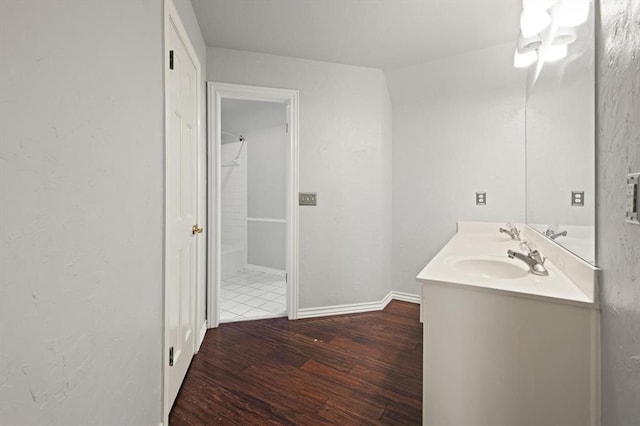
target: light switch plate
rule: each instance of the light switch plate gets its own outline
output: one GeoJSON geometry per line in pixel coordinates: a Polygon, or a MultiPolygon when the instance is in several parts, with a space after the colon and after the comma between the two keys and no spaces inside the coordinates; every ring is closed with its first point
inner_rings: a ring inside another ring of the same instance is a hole
{"type": "Polygon", "coordinates": [[[571,194],[571,205],[574,206],[584,206],[584,191],[572,191],[571,194]]]}
{"type": "Polygon", "coordinates": [[[476,205],[486,205],[486,192],[476,192],[476,205]]]}
{"type": "Polygon", "coordinates": [[[640,222],[638,212],[638,202],[639,196],[638,191],[640,180],[640,173],[633,173],[627,175],[626,184],[626,194],[627,198],[626,209],[626,222],[633,224],[640,225],[640,222]]]}
{"type": "Polygon", "coordinates": [[[317,193],[300,192],[299,195],[299,205],[302,206],[316,206],[317,204],[317,193]]]}

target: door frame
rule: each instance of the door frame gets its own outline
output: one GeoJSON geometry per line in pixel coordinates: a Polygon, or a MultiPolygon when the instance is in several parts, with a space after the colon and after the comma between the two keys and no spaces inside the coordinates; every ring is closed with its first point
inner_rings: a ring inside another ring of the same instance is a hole
{"type": "Polygon", "coordinates": [[[208,219],[209,227],[207,233],[209,244],[208,249],[208,276],[207,280],[208,308],[208,328],[218,327],[220,314],[219,307],[221,272],[221,217],[220,213],[221,203],[221,102],[222,98],[256,101],[278,102],[287,104],[288,141],[287,160],[287,208],[287,253],[286,257],[287,283],[287,310],[289,320],[298,319],[298,253],[299,249],[298,232],[299,145],[299,92],[294,90],[207,81],[208,106],[208,136],[208,219]]]}
{"type": "MultiPolygon", "coordinates": [[[[169,86],[168,73],[170,62],[169,52],[166,47],[168,30],[172,25],[185,47],[190,59],[196,67],[196,107],[195,111],[196,127],[196,210],[196,220],[198,224],[204,224],[206,230],[206,213],[204,200],[206,179],[206,169],[203,165],[204,153],[204,145],[202,136],[203,124],[201,119],[203,91],[201,87],[202,77],[202,67],[194,47],[182,22],[173,0],[164,0],[163,5],[163,84],[164,94],[163,98],[164,140],[164,181],[163,202],[164,206],[163,253],[163,322],[162,361],[162,414],[163,424],[167,426],[170,411],[168,382],[169,366],[169,356],[168,345],[169,337],[168,310],[169,306],[167,278],[168,252],[167,242],[168,218],[168,205],[166,196],[168,185],[167,177],[169,137],[168,125],[169,121],[168,99],[169,93],[169,86]]],[[[205,298],[199,289],[204,286],[202,282],[206,273],[206,241],[196,241],[196,259],[195,286],[191,303],[192,319],[192,328],[194,335],[194,354],[197,353],[203,337],[201,330],[206,330],[206,319],[202,329],[197,323],[199,317],[204,317],[204,312],[199,307],[205,298]]]]}

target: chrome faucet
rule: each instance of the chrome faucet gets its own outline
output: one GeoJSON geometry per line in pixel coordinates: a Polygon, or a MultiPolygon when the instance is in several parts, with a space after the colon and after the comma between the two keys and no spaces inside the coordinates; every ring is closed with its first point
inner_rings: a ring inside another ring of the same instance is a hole
{"type": "Polygon", "coordinates": [[[554,240],[559,237],[563,236],[567,236],[567,230],[561,231],[558,225],[550,225],[546,231],[545,232],[545,236],[546,236],[551,239],[554,240]]]}
{"type": "Polygon", "coordinates": [[[499,232],[504,233],[510,236],[512,240],[515,240],[520,241],[520,231],[515,226],[510,223],[505,224],[510,229],[500,228],[499,227],[499,232]]]}
{"type": "Polygon", "coordinates": [[[506,251],[508,256],[510,259],[516,258],[525,262],[529,267],[532,274],[543,276],[548,276],[548,270],[544,266],[545,259],[532,243],[522,242],[520,246],[523,250],[527,251],[527,254],[522,253],[511,250],[506,251]]]}

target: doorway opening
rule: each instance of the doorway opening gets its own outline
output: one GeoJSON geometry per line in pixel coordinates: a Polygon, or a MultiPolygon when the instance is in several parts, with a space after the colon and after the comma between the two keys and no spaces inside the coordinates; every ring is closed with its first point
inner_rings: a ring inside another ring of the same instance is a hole
{"type": "Polygon", "coordinates": [[[209,327],[217,327],[219,323],[279,317],[297,318],[297,176],[298,152],[297,129],[297,91],[210,82],[208,86],[209,96],[209,151],[210,155],[209,198],[210,226],[209,291],[209,327]]]}
{"type": "Polygon", "coordinates": [[[286,187],[287,104],[280,102],[270,102],[222,98],[221,103],[221,260],[220,322],[229,322],[287,316],[286,297],[286,187]]]}

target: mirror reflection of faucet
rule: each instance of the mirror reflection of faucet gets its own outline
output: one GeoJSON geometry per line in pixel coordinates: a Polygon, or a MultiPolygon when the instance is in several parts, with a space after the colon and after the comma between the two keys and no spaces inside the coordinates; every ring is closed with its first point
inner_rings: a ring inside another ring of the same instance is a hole
{"type": "Polygon", "coordinates": [[[510,236],[512,240],[515,240],[520,241],[520,231],[515,226],[510,223],[506,223],[506,227],[510,229],[500,228],[499,229],[499,233],[504,233],[510,236]]]}
{"type": "Polygon", "coordinates": [[[551,239],[554,240],[559,237],[563,236],[567,236],[567,232],[568,231],[564,230],[561,231],[559,225],[555,224],[554,225],[550,225],[546,231],[545,232],[545,236],[546,236],[551,239]]]}
{"type": "Polygon", "coordinates": [[[516,258],[526,263],[529,267],[532,274],[542,276],[546,276],[549,274],[547,269],[544,266],[545,259],[537,249],[533,243],[524,241],[520,245],[521,249],[526,252],[526,254],[514,251],[515,250],[508,250],[507,254],[510,259],[516,258]]]}

